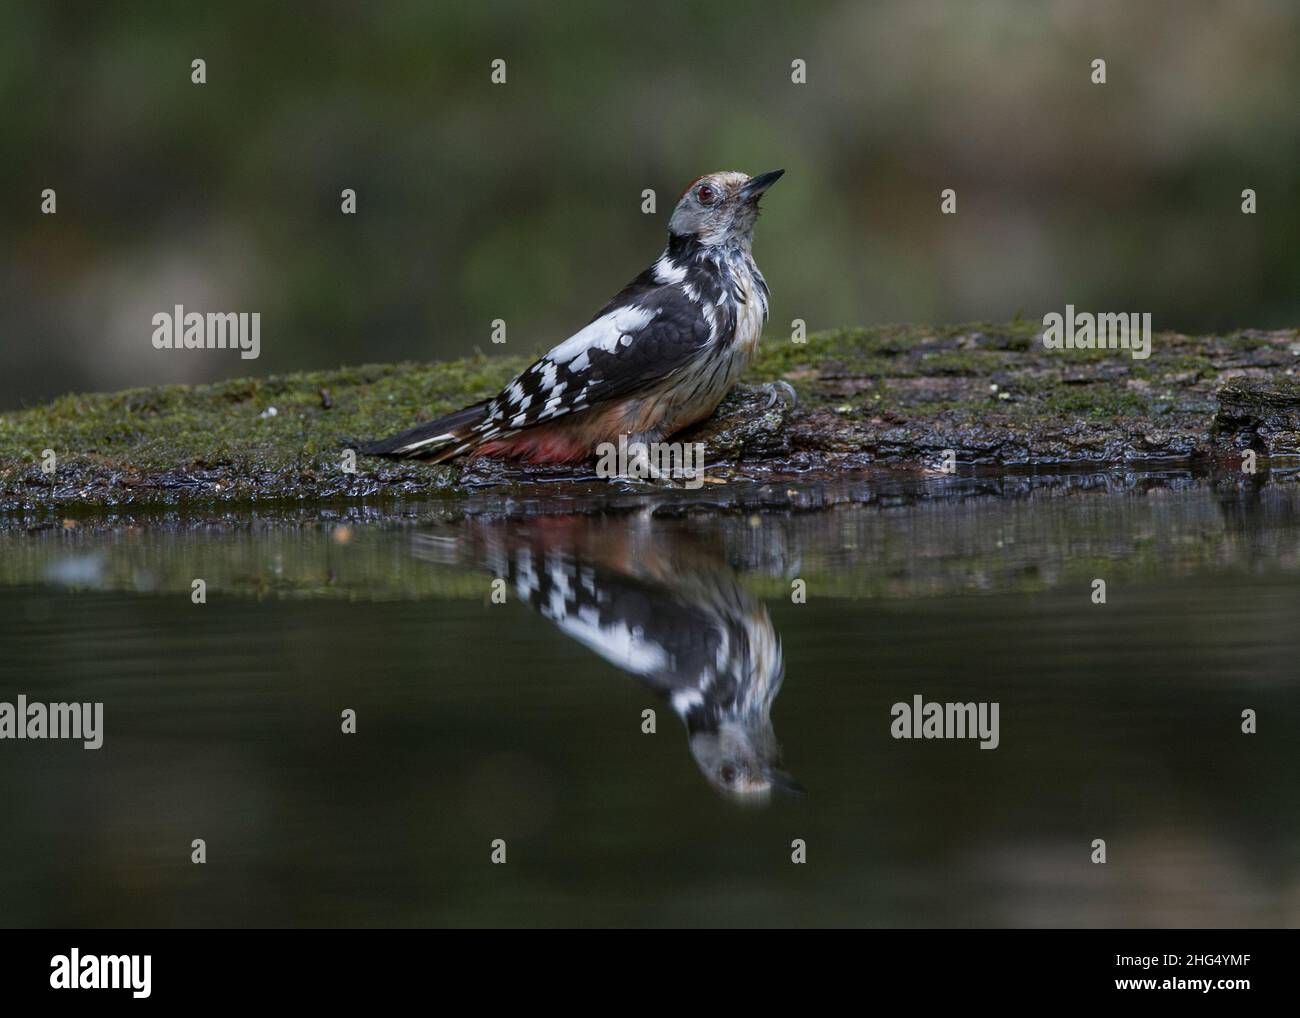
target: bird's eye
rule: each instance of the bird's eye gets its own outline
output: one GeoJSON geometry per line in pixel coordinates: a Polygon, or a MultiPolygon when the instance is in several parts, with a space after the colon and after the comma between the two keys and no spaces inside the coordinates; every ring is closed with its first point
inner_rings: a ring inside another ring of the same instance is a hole
{"type": "Polygon", "coordinates": [[[697,190],[697,197],[701,204],[709,205],[714,202],[716,195],[714,190],[708,184],[703,184],[697,190]]]}
{"type": "Polygon", "coordinates": [[[732,765],[724,765],[720,769],[719,774],[721,781],[727,785],[731,785],[735,780],[737,771],[732,765]]]}

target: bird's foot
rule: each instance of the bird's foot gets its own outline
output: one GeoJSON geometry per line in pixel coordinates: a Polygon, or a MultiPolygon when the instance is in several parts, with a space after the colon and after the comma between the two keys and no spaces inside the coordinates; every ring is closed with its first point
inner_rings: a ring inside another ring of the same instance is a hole
{"type": "Polygon", "coordinates": [[[779,400],[785,403],[788,410],[792,411],[798,408],[798,399],[796,391],[789,382],[783,380],[771,383],[766,386],[769,394],[769,398],[764,410],[771,410],[779,400]]]}
{"type": "Polygon", "coordinates": [[[665,471],[653,471],[644,473],[631,472],[623,474],[602,475],[609,484],[621,485],[628,491],[649,491],[669,489],[681,486],[673,473],[665,471]]]}

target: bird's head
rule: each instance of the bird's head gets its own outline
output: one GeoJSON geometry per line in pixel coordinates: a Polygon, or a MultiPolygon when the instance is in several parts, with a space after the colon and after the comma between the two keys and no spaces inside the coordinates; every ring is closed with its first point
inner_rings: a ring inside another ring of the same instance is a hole
{"type": "Polygon", "coordinates": [[[765,191],[783,175],[784,170],[775,170],[752,177],[736,171],[722,171],[699,177],[683,193],[669,222],[670,235],[694,239],[707,247],[737,242],[748,243],[757,217],[759,200],[765,191]]]}
{"type": "Polygon", "coordinates": [[[774,789],[802,794],[803,788],[778,766],[779,752],[770,724],[766,719],[756,727],[748,726],[733,718],[722,722],[717,729],[692,733],[689,742],[691,752],[699,768],[715,789],[730,798],[742,803],[761,804],[766,802],[774,789]]]}

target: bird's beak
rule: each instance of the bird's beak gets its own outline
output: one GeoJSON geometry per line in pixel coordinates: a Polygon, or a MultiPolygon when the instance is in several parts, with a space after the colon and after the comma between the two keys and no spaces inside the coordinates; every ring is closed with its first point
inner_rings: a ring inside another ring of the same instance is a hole
{"type": "Polygon", "coordinates": [[[767,776],[773,787],[777,788],[784,792],[800,795],[806,794],[806,789],[788,773],[775,767],[768,771],[767,776]]]}
{"type": "Polygon", "coordinates": [[[784,174],[783,168],[751,177],[742,187],[740,192],[746,201],[755,201],[759,197],[784,174]]]}

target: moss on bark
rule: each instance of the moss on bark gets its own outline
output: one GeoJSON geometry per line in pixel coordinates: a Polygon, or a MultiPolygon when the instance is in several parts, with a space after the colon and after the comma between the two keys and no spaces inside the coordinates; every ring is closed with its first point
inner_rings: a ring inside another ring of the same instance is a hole
{"type": "MultiPolygon", "coordinates": [[[[934,469],[950,449],[960,464],[998,467],[1210,462],[1248,445],[1267,456],[1300,453],[1295,374],[1300,346],[1298,330],[1203,336],[1157,333],[1149,360],[1133,360],[1127,351],[1048,351],[1040,344],[1037,321],[936,327],[910,325],[834,330],[813,335],[804,344],[768,337],[745,381],[713,418],[683,438],[705,442],[714,482],[742,475],[775,477],[810,471],[836,473],[875,464],[934,469]],[[759,383],[788,380],[800,396],[799,408],[769,407],[759,383]]],[[[380,436],[493,394],[528,362],[524,357],[478,357],[445,363],[373,365],[194,386],[163,386],[105,394],[69,395],[40,406],[0,415],[0,507],[5,510],[276,501],[398,493],[431,493],[572,477],[576,471],[524,471],[491,463],[462,468],[358,458],[356,474],[344,471],[344,450],[350,441],[380,436]],[[41,471],[45,449],[54,451],[56,471],[41,471]]]]}

